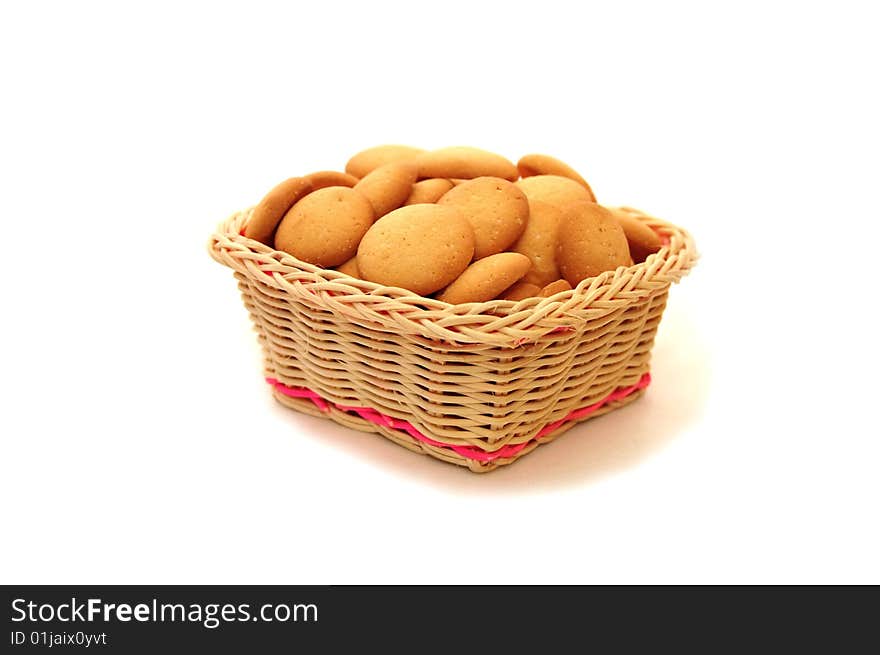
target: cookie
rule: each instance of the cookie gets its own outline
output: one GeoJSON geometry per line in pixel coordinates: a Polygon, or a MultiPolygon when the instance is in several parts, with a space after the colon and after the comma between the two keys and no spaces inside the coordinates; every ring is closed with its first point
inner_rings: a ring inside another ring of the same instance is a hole
{"type": "Polygon", "coordinates": [[[356,154],[349,160],[345,167],[345,172],[358,178],[362,178],[380,166],[390,163],[394,163],[411,160],[425,151],[414,147],[402,145],[382,145],[367,149],[356,154]]]}
{"type": "Polygon", "coordinates": [[[409,205],[425,203],[435,203],[448,191],[453,188],[453,184],[450,180],[442,178],[429,178],[418,182],[413,185],[411,192],[404,205],[409,205]]]}
{"type": "Polygon", "coordinates": [[[536,285],[530,283],[523,280],[518,282],[513,285],[502,294],[499,298],[506,300],[518,301],[526,298],[535,297],[539,295],[542,289],[536,285]]]}
{"type": "Polygon", "coordinates": [[[403,205],[411,193],[413,185],[416,180],[416,168],[410,163],[390,163],[378,167],[360,180],[354,187],[368,199],[373,207],[376,218],[380,218],[391,211],[403,205]]]}
{"type": "Polygon", "coordinates": [[[336,267],[336,271],[355,278],[359,278],[361,277],[357,263],[357,259],[356,256],[336,267]]]}
{"type": "Polygon", "coordinates": [[[319,171],[305,176],[312,184],[314,190],[334,186],[354,187],[358,183],[359,179],[349,174],[336,171],[319,171]]]}
{"type": "Polygon", "coordinates": [[[355,255],[360,241],[373,222],[374,214],[370,201],[356,190],[346,187],[328,187],[311,193],[300,200],[290,209],[282,220],[275,235],[275,247],[311,264],[324,267],[333,267],[344,263],[355,255]]]}
{"type": "Polygon", "coordinates": [[[547,285],[538,292],[541,297],[550,297],[554,295],[565,291],[572,290],[572,285],[564,279],[560,279],[547,285]]]}
{"type": "Polygon", "coordinates": [[[363,237],[357,252],[358,265],[362,278],[379,284],[404,288],[420,295],[427,295],[446,287],[465,270],[473,257],[474,245],[473,231],[467,219],[454,207],[431,204],[418,204],[397,209],[376,221],[363,237]]]}
{"type": "Polygon", "coordinates": [[[549,155],[533,154],[522,156],[517,165],[518,170],[522,178],[526,178],[541,175],[552,175],[559,176],[571,179],[584,187],[589,193],[591,200],[595,202],[595,197],[588,183],[573,168],[561,161],[549,155]]]}
{"type": "Polygon", "coordinates": [[[458,304],[470,302],[483,302],[494,299],[501,293],[522,278],[531,265],[528,258],[518,253],[503,252],[480,259],[472,264],[441,293],[437,295],[437,299],[452,304],[458,304]]]}
{"type": "Polygon", "coordinates": [[[472,225],[475,237],[475,259],[480,259],[504,251],[520,237],[526,226],[529,216],[529,204],[524,194],[512,182],[496,177],[479,177],[456,186],[441,197],[438,205],[453,206],[460,210],[472,225]]]}
{"type": "Polygon", "coordinates": [[[245,227],[244,236],[251,238],[271,247],[276,229],[285,215],[296,202],[313,190],[313,185],[307,178],[296,177],[285,180],[271,189],[253,210],[245,227]]]}
{"type": "Polygon", "coordinates": [[[519,180],[515,183],[525,194],[530,201],[537,200],[554,205],[561,209],[569,203],[580,201],[594,201],[592,193],[576,182],[566,177],[555,175],[538,175],[519,180]]]}
{"type": "Polygon", "coordinates": [[[566,208],[559,227],[557,253],[557,261],[563,278],[574,287],[584,279],[598,275],[604,271],[613,270],[620,266],[627,266],[630,256],[626,237],[622,228],[610,211],[595,203],[583,201],[573,204],[566,208]]]}
{"type": "Polygon", "coordinates": [[[454,178],[471,179],[483,176],[498,177],[512,181],[517,179],[519,175],[516,167],[508,160],[497,154],[471,147],[458,146],[439,149],[424,153],[416,157],[415,161],[418,166],[419,178],[454,178]]]}
{"type": "Polygon", "coordinates": [[[650,255],[659,251],[662,247],[662,243],[658,234],[644,223],[628,212],[622,209],[610,208],[611,212],[620,224],[626,236],[632,258],[632,263],[641,263],[650,255]]]}
{"type": "Polygon", "coordinates": [[[539,201],[529,201],[530,216],[523,233],[510,249],[525,255],[532,261],[532,267],[526,275],[524,280],[540,288],[560,278],[561,274],[556,262],[556,250],[559,226],[563,216],[562,211],[555,206],[539,201]]]}

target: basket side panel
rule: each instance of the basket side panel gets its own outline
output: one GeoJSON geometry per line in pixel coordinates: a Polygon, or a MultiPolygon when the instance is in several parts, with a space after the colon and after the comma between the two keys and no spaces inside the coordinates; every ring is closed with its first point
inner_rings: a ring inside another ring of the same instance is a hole
{"type": "Polygon", "coordinates": [[[532,440],[547,424],[564,419],[570,412],[600,401],[619,387],[634,385],[647,370],[652,340],[666,299],[666,289],[659,289],[574,330],[561,332],[515,348],[476,344],[465,346],[401,335],[350,320],[323,306],[319,299],[310,293],[292,294],[255,280],[245,281],[244,298],[261,335],[267,359],[266,372],[286,386],[308,388],[338,406],[367,408],[410,423],[425,436],[448,444],[474,446],[487,451],[532,440]]]}
{"type": "MultiPolygon", "coordinates": [[[[572,412],[598,403],[618,389],[636,385],[648,371],[653,340],[667,298],[667,289],[659,289],[642,299],[599,319],[587,322],[572,338],[565,366],[560,375],[550,362],[541,357],[513,360],[519,367],[513,370],[510,388],[503,396],[507,402],[487,420],[496,434],[488,443],[505,445],[521,443],[530,440],[545,426],[565,419],[572,412]]],[[[499,369],[498,376],[509,375],[508,371],[499,369]]]]}
{"type": "Polygon", "coordinates": [[[263,353],[264,373],[265,377],[275,377],[275,371],[272,358],[268,348],[268,334],[259,302],[260,291],[248,277],[239,272],[235,272],[234,275],[237,281],[242,300],[252,322],[254,330],[263,353]]]}

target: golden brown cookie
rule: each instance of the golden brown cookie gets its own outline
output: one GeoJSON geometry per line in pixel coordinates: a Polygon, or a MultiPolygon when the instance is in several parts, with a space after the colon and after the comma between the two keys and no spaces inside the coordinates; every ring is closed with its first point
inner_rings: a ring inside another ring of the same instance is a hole
{"type": "Polygon", "coordinates": [[[403,205],[411,193],[416,177],[416,168],[410,163],[390,163],[381,166],[372,171],[359,181],[354,188],[368,198],[374,210],[376,218],[380,218],[391,211],[403,205]]]}
{"type": "Polygon", "coordinates": [[[592,193],[576,182],[566,177],[554,175],[539,175],[521,179],[515,183],[523,191],[530,201],[537,200],[554,205],[561,209],[569,203],[580,201],[593,201],[592,193]]]}
{"type": "Polygon", "coordinates": [[[271,247],[273,242],[273,236],[280,222],[292,206],[300,199],[313,190],[313,185],[307,178],[295,177],[286,180],[275,186],[259,203],[253,210],[245,228],[244,235],[271,247]]]}
{"type": "Polygon", "coordinates": [[[437,204],[457,207],[470,222],[473,228],[475,237],[475,260],[504,251],[520,237],[526,226],[529,216],[529,203],[522,191],[509,181],[496,177],[479,177],[456,186],[441,197],[437,204]]]}
{"type": "Polygon", "coordinates": [[[532,262],[532,267],[526,275],[524,280],[540,288],[561,277],[556,261],[556,250],[559,225],[562,219],[562,211],[553,205],[538,201],[529,201],[530,216],[523,233],[509,250],[526,255],[532,262]]]}
{"type": "Polygon", "coordinates": [[[450,180],[442,178],[429,178],[418,182],[413,185],[410,195],[407,199],[404,204],[409,205],[427,203],[435,203],[448,191],[453,188],[453,184],[450,180]]]}
{"type": "Polygon", "coordinates": [[[415,160],[419,168],[419,178],[456,178],[471,179],[483,176],[498,177],[512,181],[518,179],[518,172],[515,166],[508,160],[497,154],[471,147],[459,146],[439,149],[421,154],[415,160]]]}
{"type": "Polygon", "coordinates": [[[533,154],[522,156],[517,165],[518,170],[523,179],[524,178],[542,175],[552,175],[564,177],[574,180],[585,188],[591,197],[590,199],[595,202],[595,197],[588,183],[573,168],[561,161],[549,155],[533,154]]]}
{"type": "Polygon", "coordinates": [[[561,292],[573,289],[570,283],[564,279],[560,279],[547,285],[539,291],[539,295],[542,297],[550,297],[561,292]]]}
{"type": "Polygon", "coordinates": [[[309,263],[327,268],[342,264],[354,256],[360,241],[373,222],[374,214],[369,201],[356,190],[346,187],[328,187],[314,192],[304,197],[291,208],[282,220],[275,235],[275,247],[309,263]]]}
{"type": "Polygon", "coordinates": [[[482,302],[494,299],[506,289],[510,287],[525,275],[531,264],[528,258],[518,253],[503,252],[480,259],[472,264],[441,293],[437,295],[437,299],[452,304],[458,304],[470,302],[482,302]]]}
{"type": "Polygon", "coordinates": [[[361,278],[357,262],[357,257],[355,256],[344,263],[336,267],[336,271],[355,278],[361,278]]]}
{"type": "Polygon", "coordinates": [[[358,265],[362,278],[379,284],[404,288],[420,295],[428,295],[448,285],[465,270],[473,257],[474,245],[473,230],[467,220],[456,208],[431,204],[416,204],[395,210],[376,221],[363,237],[357,252],[358,265]]]}
{"type": "Polygon", "coordinates": [[[601,206],[591,202],[582,201],[568,206],[565,211],[559,228],[557,252],[557,262],[563,277],[574,287],[583,280],[609,270],[628,265],[630,256],[626,238],[622,228],[610,211],[601,206]]]}
{"type": "Polygon", "coordinates": [[[358,178],[362,178],[377,168],[386,164],[412,160],[418,155],[425,151],[408,145],[382,145],[366,149],[353,156],[345,166],[345,172],[358,178]]]}
{"type": "Polygon", "coordinates": [[[314,190],[334,186],[354,187],[358,183],[359,179],[349,174],[336,171],[319,171],[305,176],[312,184],[314,190]]]}
{"type": "Polygon", "coordinates": [[[641,263],[650,255],[659,251],[662,245],[659,235],[644,223],[631,214],[621,209],[609,208],[622,227],[628,242],[633,263],[641,263]]]}
{"type": "Polygon", "coordinates": [[[500,298],[505,300],[518,301],[527,298],[540,296],[541,288],[535,285],[525,281],[519,281],[513,285],[502,294],[500,298]]]}

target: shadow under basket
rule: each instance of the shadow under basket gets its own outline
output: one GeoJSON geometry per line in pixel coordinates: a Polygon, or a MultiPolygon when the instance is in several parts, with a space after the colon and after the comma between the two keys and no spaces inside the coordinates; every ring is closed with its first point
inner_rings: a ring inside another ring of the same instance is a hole
{"type": "Polygon", "coordinates": [[[219,226],[208,246],[213,259],[232,268],[264,353],[264,375],[277,401],[307,414],[325,417],[352,429],[377,433],[409,449],[482,473],[506,465],[559,436],[574,425],[637,400],[649,383],[650,353],[671,284],[687,273],[697,259],[693,240],[685,230],[632,209],[624,209],[658,233],[665,245],[644,262],[586,279],[574,289],[546,298],[453,305],[316,267],[241,235],[251,210],[237,213],[219,226]]]}

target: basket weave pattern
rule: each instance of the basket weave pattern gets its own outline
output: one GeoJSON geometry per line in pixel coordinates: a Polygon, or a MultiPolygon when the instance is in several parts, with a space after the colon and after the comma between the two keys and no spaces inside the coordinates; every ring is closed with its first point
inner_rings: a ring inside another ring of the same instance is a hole
{"type": "Polygon", "coordinates": [[[354,429],[376,432],[409,449],[481,472],[509,463],[569,429],[576,421],[592,418],[637,399],[647,381],[650,353],[671,284],[684,276],[697,258],[693,240],[683,229],[633,210],[627,210],[661,235],[666,245],[643,263],[606,272],[554,297],[452,305],[316,267],[240,235],[251,212],[239,212],[222,224],[210,241],[211,256],[233,269],[264,353],[265,376],[275,384],[274,395],[280,403],[306,413],[323,416],[354,429]],[[306,390],[326,402],[291,396],[288,390],[306,390]],[[565,420],[582,408],[591,408],[585,417],[565,420]],[[410,432],[392,426],[396,420],[412,426],[410,432]],[[470,451],[487,454],[479,459],[460,454],[470,451]],[[367,408],[367,417],[349,408],[367,408]]]}

